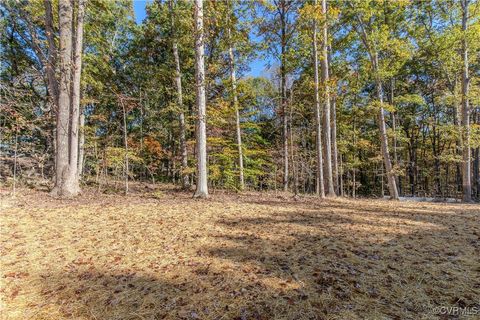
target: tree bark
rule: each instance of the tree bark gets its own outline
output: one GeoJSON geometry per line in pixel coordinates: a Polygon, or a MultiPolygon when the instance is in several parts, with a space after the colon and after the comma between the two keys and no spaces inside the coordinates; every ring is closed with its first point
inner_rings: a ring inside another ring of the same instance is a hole
{"type": "MultiPolygon", "coordinates": [[[[393,139],[392,143],[393,145],[393,157],[392,166],[394,167],[399,164],[397,148],[398,144],[397,139],[396,126],[397,120],[396,111],[393,111],[390,113],[391,117],[393,135],[393,139]]],[[[390,92],[388,101],[390,105],[394,106],[394,93],[395,81],[393,77],[392,77],[390,81],[390,92]]],[[[401,194],[401,189],[399,177],[396,174],[395,177],[398,193],[401,194]]]]}
{"type": "Polygon", "coordinates": [[[183,190],[189,188],[189,177],[186,171],[188,168],[188,156],[186,140],[186,130],[185,115],[183,101],[183,97],[181,75],[180,61],[178,49],[178,45],[176,35],[175,23],[174,6],[173,0],[169,0],[169,7],[171,15],[171,23],[173,42],[172,46],[175,64],[175,79],[174,79],[177,91],[177,101],[179,109],[179,119],[180,131],[179,140],[180,144],[181,164],[181,182],[183,190]]]}
{"type": "MultiPolygon", "coordinates": [[[[321,123],[321,113],[320,109],[319,88],[318,56],[317,41],[317,25],[315,19],[313,22],[313,57],[314,63],[315,101],[315,107],[316,141],[316,193],[319,197],[324,198],[325,196],[324,184],[323,169],[323,157],[322,146],[321,123]]],[[[317,5],[317,1],[315,0],[315,5],[317,5]]]]}
{"type": "Polygon", "coordinates": [[[462,176],[463,198],[464,203],[472,201],[471,173],[471,169],[470,165],[471,159],[470,136],[469,101],[468,97],[469,93],[469,67],[468,58],[467,32],[468,12],[469,0],[461,0],[462,12],[462,29],[463,33],[462,46],[462,51],[461,51],[463,63],[462,76],[462,109],[461,113],[462,129],[462,139],[463,143],[462,148],[462,176]]]}
{"type": "Polygon", "coordinates": [[[379,68],[378,53],[376,49],[369,44],[368,37],[364,25],[361,20],[357,17],[358,23],[360,30],[359,34],[362,41],[369,56],[372,66],[375,78],[375,82],[377,99],[380,104],[378,123],[380,135],[382,154],[387,175],[390,195],[390,199],[398,200],[399,199],[395,176],[393,171],[388,146],[388,140],[385,119],[383,104],[383,92],[382,81],[379,75],[379,68]]]}
{"type": "Polygon", "coordinates": [[[293,184],[294,195],[297,196],[298,194],[298,182],[297,165],[295,157],[294,139],[293,132],[293,96],[294,98],[293,85],[290,90],[290,106],[289,110],[290,112],[289,116],[290,120],[290,144],[291,160],[292,166],[293,184]]]}
{"type": "Polygon", "coordinates": [[[71,84],[72,28],[73,8],[70,0],[59,0],[59,30],[60,34],[59,41],[59,59],[60,79],[59,94],[56,123],[57,129],[57,137],[56,141],[57,145],[56,152],[56,179],[54,188],[51,193],[58,196],[69,196],[73,195],[74,191],[67,183],[69,166],[69,134],[71,95],[71,84]]]}
{"type": "Polygon", "coordinates": [[[283,190],[286,191],[288,190],[289,177],[288,132],[287,104],[287,94],[286,71],[286,47],[287,43],[286,24],[286,0],[280,0],[280,12],[281,34],[281,60],[280,75],[281,97],[282,128],[283,158],[284,171],[283,180],[283,190]]]}
{"type": "Polygon", "coordinates": [[[83,31],[85,8],[85,0],[78,0],[78,5],[76,15],[76,27],[74,35],[73,62],[72,69],[73,67],[72,84],[70,118],[71,123],[70,128],[69,164],[68,179],[68,183],[71,187],[74,196],[80,192],[78,168],[79,134],[80,91],[82,63],[83,35],[83,31]]]}
{"type": "Polygon", "coordinates": [[[321,52],[322,50],[321,67],[321,78],[324,90],[324,94],[323,131],[324,135],[325,163],[324,161],[326,178],[326,197],[335,197],[335,193],[333,181],[332,162],[331,130],[330,103],[330,90],[329,79],[328,56],[328,26],[326,18],[327,10],[327,5],[326,0],[322,0],[322,12],[324,20],[322,30],[322,45],[321,52]]]}
{"type": "Polygon", "coordinates": [[[128,141],[127,128],[126,113],[127,111],[123,100],[122,97],[119,98],[122,107],[123,115],[123,135],[124,141],[125,161],[124,175],[125,183],[125,195],[128,194],[129,188],[129,176],[128,178],[129,172],[129,168],[128,147],[128,141]]]}
{"type": "Polygon", "coordinates": [[[332,131],[331,129],[332,137],[331,136],[332,144],[332,149],[333,171],[335,191],[337,195],[342,195],[341,193],[339,179],[339,165],[338,160],[339,160],[337,144],[337,130],[336,109],[336,96],[332,97],[332,105],[331,103],[332,110],[332,131]]]}
{"type": "Polygon", "coordinates": [[[84,158],[84,154],[85,134],[85,112],[83,109],[80,114],[80,118],[79,139],[79,143],[78,150],[79,148],[78,159],[78,167],[77,172],[79,176],[80,177],[81,177],[83,173],[84,158]]]}
{"type": "Polygon", "coordinates": [[[45,10],[45,29],[47,38],[48,46],[48,57],[47,62],[45,67],[46,69],[47,78],[49,93],[56,110],[58,106],[59,90],[58,84],[58,80],[56,76],[56,72],[57,50],[55,44],[55,40],[53,24],[53,14],[52,5],[50,0],[44,0],[45,10]]]}
{"type": "Polygon", "coordinates": [[[229,48],[229,57],[230,71],[232,90],[233,105],[235,113],[236,134],[238,153],[239,175],[239,189],[242,190],[244,189],[244,174],[243,159],[242,142],[241,133],[240,118],[238,101],[237,92],[237,88],[235,66],[235,60],[232,41],[230,25],[227,30],[230,43],[229,48]]]}
{"type": "Polygon", "coordinates": [[[197,164],[196,191],[193,197],[208,198],[207,171],[207,161],[206,138],[206,108],[205,85],[204,51],[203,9],[203,0],[195,0],[194,6],[195,33],[195,66],[196,88],[197,122],[196,138],[197,156],[197,164]]]}
{"type": "MultiPolygon", "coordinates": [[[[473,176],[473,180],[476,186],[476,190],[475,194],[477,200],[480,200],[480,147],[477,147],[475,151],[474,160],[475,165],[474,166],[473,176]]],[[[476,115],[476,122],[479,126],[480,124],[480,108],[477,108],[476,115]]]]}
{"type": "Polygon", "coordinates": [[[352,177],[352,182],[353,186],[352,187],[352,197],[356,199],[356,156],[357,148],[356,129],[356,117],[354,113],[353,116],[353,158],[352,177]]]}
{"type": "Polygon", "coordinates": [[[17,165],[18,145],[18,120],[16,116],[15,119],[15,135],[14,140],[15,138],[14,157],[13,177],[13,189],[12,196],[15,197],[16,195],[16,187],[17,165]]]}
{"type": "Polygon", "coordinates": [[[385,169],[387,175],[388,183],[389,187],[390,199],[398,200],[399,196],[396,184],[396,179],[393,170],[390,157],[388,145],[388,141],[385,118],[384,114],[383,101],[383,92],[382,83],[378,76],[378,54],[374,52],[374,57],[373,61],[374,70],[376,74],[376,84],[377,98],[380,104],[380,109],[378,121],[379,121],[379,125],[381,142],[381,146],[385,169]]]}
{"type": "Polygon", "coordinates": [[[440,137],[438,132],[439,118],[438,112],[438,108],[434,101],[433,91],[432,93],[433,118],[432,129],[432,150],[434,161],[434,169],[435,197],[441,197],[442,195],[441,181],[440,162],[440,137]]]}

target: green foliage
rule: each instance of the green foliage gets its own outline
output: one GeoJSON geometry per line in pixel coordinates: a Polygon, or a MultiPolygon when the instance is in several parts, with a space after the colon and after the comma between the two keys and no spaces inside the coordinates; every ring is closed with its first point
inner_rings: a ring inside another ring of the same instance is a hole
{"type": "MultiPolygon", "coordinates": [[[[238,150],[229,60],[229,47],[234,52],[246,188],[266,189],[280,186],[282,161],[282,113],[278,73],[280,63],[284,62],[288,87],[287,117],[291,180],[298,178],[299,189],[313,192],[316,158],[314,100],[314,73],[312,59],[312,23],[328,24],[330,55],[329,59],[331,96],[336,104],[337,145],[343,182],[346,192],[380,195],[382,168],[377,120],[380,108],[384,110],[390,154],[404,194],[418,187],[433,189],[434,179],[440,180],[444,189],[455,180],[456,168],[462,161],[460,154],[464,130],[460,124],[460,108],[462,100],[462,44],[467,43],[470,89],[468,96],[471,112],[470,147],[480,148],[479,106],[480,98],[479,72],[480,28],[478,1],[471,1],[466,32],[461,29],[461,6],[459,1],[328,1],[327,15],[310,1],[286,1],[282,12],[282,2],[257,1],[205,1],[207,120],[209,183],[214,187],[236,190],[239,186],[238,150]],[[265,61],[270,78],[248,76],[249,67],[253,60],[265,61]],[[281,54],[280,12],[285,15],[285,53],[281,54]],[[376,94],[376,82],[383,87],[383,104],[376,94]]],[[[169,1],[148,1],[146,19],[141,24],[135,24],[132,1],[89,0],[86,13],[82,79],[82,106],[85,116],[85,175],[115,174],[122,175],[125,163],[123,112],[119,97],[127,103],[126,124],[131,178],[178,182],[181,173],[187,173],[195,183],[195,84],[193,10],[193,2],[177,0],[170,11],[169,1]],[[172,48],[174,39],[178,46],[183,94],[183,109],[179,107],[174,77],[175,67],[172,48]],[[188,166],[180,172],[180,110],[185,114],[188,166]]],[[[0,6],[1,83],[0,146],[7,158],[11,157],[16,135],[21,157],[34,159],[36,168],[46,168],[44,175],[51,175],[53,166],[55,109],[46,85],[45,60],[50,54],[46,34],[44,0],[16,1],[6,0],[0,6]]],[[[58,41],[58,4],[56,0],[51,3],[54,15],[54,40],[58,41]]],[[[319,44],[324,40],[320,31],[317,36],[319,44]]]]}

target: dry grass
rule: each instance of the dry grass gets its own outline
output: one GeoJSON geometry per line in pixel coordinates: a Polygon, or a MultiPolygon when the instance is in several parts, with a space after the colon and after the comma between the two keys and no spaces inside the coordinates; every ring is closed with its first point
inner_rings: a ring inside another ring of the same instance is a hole
{"type": "Polygon", "coordinates": [[[23,191],[16,199],[0,198],[1,255],[0,290],[2,319],[381,319],[435,319],[431,306],[480,307],[480,207],[476,205],[409,203],[367,200],[354,201],[342,199],[321,202],[313,198],[305,198],[295,201],[290,198],[266,194],[217,195],[206,201],[190,199],[190,195],[164,190],[149,197],[136,195],[127,197],[89,193],[76,200],[53,200],[47,194],[23,191]]]}

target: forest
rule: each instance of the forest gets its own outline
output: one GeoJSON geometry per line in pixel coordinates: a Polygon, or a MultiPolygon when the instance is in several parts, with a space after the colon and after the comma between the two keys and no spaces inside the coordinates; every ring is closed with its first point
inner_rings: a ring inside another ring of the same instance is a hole
{"type": "Polygon", "coordinates": [[[480,240],[480,0],[2,0],[0,4],[0,311],[6,319],[441,319],[480,316],[478,265],[480,240]]]}
{"type": "Polygon", "coordinates": [[[83,184],[98,186],[101,191],[117,180],[116,188],[128,189],[128,181],[168,182],[187,188],[198,184],[206,195],[209,189],[248,190],[288,190],[298,194],[316,194],[320,196],[366,196],[458,198],[467,201],[480,198],[479,151],[480,142],[479,39],[479,5],[477,1],[328,1],[258,1],[205,1],[205,8],[194,15],[194,3],[187,1],[154,1],[147,3],[146,17],[141,24],[135,23],[132,2],[92,0],[64,8],[48,1],[5,1],[2,5],[1,133],[2,183],[44,184],[60,195],[77,195],[83,184]],[[249,64],[256,59],[266,62],[267,67],[261,76],[248,76],[249,64]]]}

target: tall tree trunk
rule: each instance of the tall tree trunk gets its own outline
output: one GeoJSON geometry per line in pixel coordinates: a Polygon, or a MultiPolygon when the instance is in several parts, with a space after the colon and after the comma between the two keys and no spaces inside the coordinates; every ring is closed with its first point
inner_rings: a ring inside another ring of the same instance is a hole
{"type": "Polygon", "coordinates": [[[73,10],[71,0],[59,0],[59,59],[60,82],[56,124],[57,128],[56,132],[57,136],[56,141],[57,145],[56,152],[56,182],[51,194],[59,196],[71,196],[74,192],[67,183],[69,166],[69,134],[71,95],[71,86],[72,26],[73,10]]]}
{"type": "Polygon", "coordinates": [[[441,184],[440,159],[440,138],[438,132],[439,119],[438,114],[438,108],[434,101],[433,91],[432,94],[433,113],[432,136],[432,151],[434,159],[434,169],[435,193],[435,197],[440,197],[442,194],[441,184]]]}
{"type": "MultiPolygon", "coordinates": [[[[477,200],[480,200],[480,147],[477,147],[475,151],[474,162],[475,163],[473,175],[473,180],[476,186],[476,192],[475,192],[477,200]]],[[[479,126],[480,124],[480,108],[478,108],[476,114],[476,122],[479,126]]]]}
{"type": "MultiPolygon", "coordinates": [[[[398,160],[397,145],[398,145],[397,140],[396,126],[397,120],[397,116],[396,111],[393,111],[390,113],[391,117],[393,136],[393,159],[392,166],[398,165],[398,160]]],[[[392,77],[390,81],[390,91],[389,98],[388,100],[390,105],[394,106],[394,95],[395,79],[392,77]]],[[[397,193],[401,194],[401,191],[399,178],[396,174],[395,176],[396,184],[398,189],[397,193]]]]}
{"type": "MultiPolygon", "coordinates": [[[[356,116],[354,112],[353,117],[353,157],[352,178],[353,182],[352,191],[352,197],[356,199],[356,160],[357,146],[356,127],[356,116]]],[[[355,99],[354,102],[355,104],[355,99]]]]}
{"type": "MultiPolygon", "coordinates": [[[[339,158],[337,144],[337,128],[336,109],[337,93],[333,92],[331,96],[331,119],[332,117],[331,126],[331,130],[332,152],[332,163],[333,177],[335,194],[344,196],[341,193],[339,181],[339,158]]],[[[328,45],[328,67],[330,71],[332,60],[331,45],[328,45]]],[[[332,90],[336,90],[335,86],[332,90]]]]}
{"type": "Polygon", "coordinates": [[[280,12],[281,34],[281,62],[280,73],[281,99],[281,108],[283,129],[282,133],[283,153],[283,166],[284,164],[283,187],[284,191],[288,191],[289,173],[289,167],[288,144],[288,129],[287,106],[287,94],[286,71],[286,47],[287,43],[286,24],[286,0],[280,0],[280,12]]]}
{"type": "Polygon", "coordinates": [[[294,94],[293,89],[293,85],[290,89],[290,103],[289,101],[290,109],[289,107],[290,115],[289,114],[290,122],[290,149],[291,155],[292,171],[294,187],[294,195],[297,196],[298,194],[298,179],[296,163],[295,156],[294,140],[293,131],[293,96],[294,94]]]}
{"type": "MultiPolygon", "coordinates": [[[[326,197],[325,196],[324,184],[323,169],[323,160],[321,128],[321,113],[320,109],[319,86],[319,74],[318,69],[319,65],[318,60],[317,37],[317,25],[315,19],[313,22],[313,54],[314,66],[315,98],[315,106],[316,144],[316,194],[322,198],[326,197]]],[[[317,5],[317,0],[315,0],[315,5],[317,5]]]]}
{"type": "Polygon", "coordinates": [[[53,17],[52,2],[49,0],[44,0],[45,10],[45,29],[47,38],[48,46],[48,57],[46,67],[47,80],[49,93],[53,104],[57,109],[58,105],[59,92],[58,81],[56,76],[56,72],[57,50],[55,44],[55,35],[53,27],[53,17]]]}
{"type": "Polygon", "coordinates": [[[237,92],[237,88],[235,66],[235,60],[233,48],[230,26],[229,26],[227,31],[230,44],[229,49],[229,57],[230,71],[232,90],[233,105],[235,113],[236,133],[237,144],[238,152],[239,176],[239,186],[240,190],[244,190],[244,172],[243,161],[242,142],[241,133],[240,118],[238,101],[237,92]]]}
{"type": "Polygon", "coordinates": [[[80,114],[80,118],[79,139],[79,143],[78,150],[79,148],[78,161],[78,167],[77,171],[80,178],[81,177],[83,173],[84,158],[84,154],[85,134],[85,110],[81,110],[83,111],[80,114]]]}
{"type": "Polygon", "coordinates": [[[474,167],[473,165],[474,170],[473,175],[473,179],[476,187],[475,194],[477,199],[477,201],[480,196],[480,148],[477,147],[475,150],[474,155],[474,167]]]}
{"type": "Polygon", "coordinates": [[[182,188],[186,189],[189,185],[189,177],[186,173],[188,166],[188,157],[186,141],[186,132],[185,115],[183,101],[183,97],[181,76],[180,61],[177,42],[175,29],[174,0],[169,0],[169,6],[171,17],[171,24],[173,40],[173,45],[172,43],[175,66],[175,81],[177,92],[177,101],[179,109],[179,117],[180,133],[179,140],[180,144],[181,164],[181,173],[180,171],[182,188]]]}
{"type": "Polygon", "coordinates": [[[336,109],[336,96],[332,97],[332,105],[331,103],[332,111],[332,149],[333,171],[335,190],[336,194],[338,195],[342,195],[340,191],[339,176],[338,152],[337,143],[337,130],[336,109]]]}
{"type": "Polygon", "coordinates": [[[17,165],[18,145],[18,119],[19,118],[15,117],[15,135],[14,140],[15,138],[14,157],[13,177],[13,189],[12,196],[15,197],[16,195],[16,187],[17,165]]]}
{"type": "Polygon", "coordinates": [[[339,195],[343,197],[344,197],[345,193],[344,192],[343,173],[344,173],[343,164],[343,156],[344,155],[340,154],[339,159],[339,195]]]}
{"type": "Polygon", "coordinates": [[[329,197],[335,197],[335,193],[333,181],[332,160],[331,131],[330,102],[329,68],[328,67],[328,26],[326,17],[327,11],[327,5],[326,0],[322,0],[322,12],[324,19],[322,30],[322,57],[320,61],[321,63],[321,78],[324,90],[324,100],[323,125],[325,157],[325,170],[327,186],[326,195],[329,197]]]}
{"type": "Polygon", "coordinates": [[[383,158],[388,181],[390,195],[390,199],[398,200],[399,199],[395,175],[392,169],[392,163],[391,163],[388,145],[388,141],[385,118],[383,104],[383,92],[382,81],[379,74],[379,63],[377,50],[369,44],[368,37],[363,24],[361,20],[357,17],[359,24],[360,31],[359,34],[370,58],[375,78],[375,82],[377,98],[380,104],[380,107],[378,120],[378,124],[380,132],[380,136],[382,153],[383,158]]]}
{"type": "Polygon", "coordinates": [[[373,63],[376,76],[376,86],[377,98],[380,103],[380,108],[378,121],[379,121],[380,136],[381,142],[382,153],[389,186],[390,199],[399,200],[398,192],[396,184],[396,180],[391,163],[388,145],[388,141],[385,118],[383,104],[383,92],[382,83],[378,75],[378,54],[374,53],[373,63]]]}
{"type": "MultiPolygon", "coordinates": [[[[475,148],[474,159],[473,180],[476,186],[475,195],[478,201],[479,199],[480,201],[480,147],[475,148]]],[[[478,108],[476,114],[476,123],[480,125],[480,108],[478,108]]]]}
{"type": "Polygon", "coordinates": [[[195,0],[194,6],[195,12],[195,66],[196,88],[197,122],[196,138],[197,156],[197,164],[196,191],[193,197],[208,198],[207,171],[207,161],[206,138],[206,107],[205,84],[204,51],[203,9],[203,0],[195,0]]]}
{"type": "MultiPolygon", "coordinates": [[[[457,129],[458,133],[456,141],[455,150],[455,154],[460,157],[462,154],[461,149],[462,151],[463,139],[462,129],[461,110],[461,102],[459,105],[456,100],[453,110],[453,119],[454,127],[457,129]]],[[[456,197],[458,192],[462,189],[462,170],[460,162],[455,162],[455,187],[453,190],[453,196],[456,197]]],[[[455,90],[452,90],[453,95],[455,96],[455,90]]]]}
{"type": "Polygon", "coordinates": [[[463,62],[462,77],[462,138],[463,143],[462,148],[462,175],[463,197],[463,201],[468,202],[472,201],[471,172],[470,164],[471,160],[470,135],[469,102],[468,96],[469,92],[469,81],[470,83],[469,74],[468,49],[466,36],[467,30],[467,25],[469,0],[461,0],[462,12],[462,29],[463,33],[462,46],[462,58],[463,62]]]}
{"type": "Polygon", "coordinates": [[[123,134],[124,142],[125,162],[124,174],[125,184],[125,191],[124,189],[125,194],[128,194],[129,188],[129,167],[128,146],[127,125],[126,117],[127,117],[126,113],[127,111],[123,100],[121,96],[120,98],[120,102],[122,107],[123,115],[123,134]]]}
{"type": "Polygon", "coordinates": [[[72,193],[75,195],[80,192],[78,168],[78,159],[79,127],[80,99],[81,68],[82,68],[83,31],[85,8],[85,0],[78,0],[78,4],[76,12],[76,27],[74,35],[73,60],[72,89],[71,96],[70,119],[71,123],[70,128],[69,164],[68,177],[68,183],[71,187],[72,193]]]}

